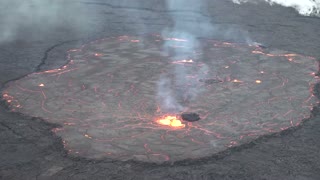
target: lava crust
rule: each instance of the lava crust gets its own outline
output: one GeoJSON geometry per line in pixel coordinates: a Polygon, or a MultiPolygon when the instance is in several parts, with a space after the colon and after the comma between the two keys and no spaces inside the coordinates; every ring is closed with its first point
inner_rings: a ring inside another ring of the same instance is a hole
{"type": "Polygon", "coordinates": [[[140,37],[121,36],[98,40],[84,45],[79,49],[68,50],[69,63],[60,68],[30,74],[18,80],[9,83],[2,93],[2,97],[8,105],[11,111],[18,112],[35,117],[39,117],[49,122],[60,124],[61,128],[54,128],[53,132],[62,137],[65,147],[71,155],[92,158],[110,158],[120,160],[133,160],[155,162],[175,161],[205,157],[237,145],[248,142],[262,135],[281,131],[290,127],[299,125],[303,119],[310,116],[310,109],[318,102],[312,93],[313,86],[318,82],[315,76],[318,66],[315,58],[275,49],[263,48],[259,46],[202,39],[195,48],[190,40],[156,35],[140,37]],[[185,52],[192,53],[184,57],[185,52]],[[181,112],[193,112],[180,115],[181,112]],[[193,52],[189,47],[194,47],[193,52]]]}

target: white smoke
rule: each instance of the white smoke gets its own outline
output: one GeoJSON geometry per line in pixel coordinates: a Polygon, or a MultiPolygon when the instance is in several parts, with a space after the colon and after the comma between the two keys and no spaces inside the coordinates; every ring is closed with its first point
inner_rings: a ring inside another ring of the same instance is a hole
{"type": "MultiPolygon", "coordinates": [[[[226,27],[221,27],[214,24],[213,19],[208,16],[207,1],[191,0],[166,0],[166,7],[170,14],[173,21],[173,25],[164,29],[161,34],[165,38],[175,38],[183,41],[164,41],[163,49],[170,57],[169,61],[184,60],[194,59],[196,63],[202,63],[202,69],[191,75],[203,79],[207,78],[207,74],[203,73],[203,72],[207,71],[208,67],[204,62],[199,62],[201,54],[201,45],[199,41],[199,37],[219,37],[224,39],[245,42],[249,44],[254,44],[254,42],[249,36],[248,32],[237,27],[230,26],[226,27]],[[200,57],[194,57],[194,53],[196,50],[200,57]],[[182,46],[184,48],[174,48],[182,46]]],[[[171,80],[169,80],[168,75],[161,77],[158,83],[158,102],[160,102],[161,109],[166,111],[170,110],[172,112],[174,109],[178,111],[184,107],[186,102],[192,101],[202,90],[198,88],[197,84],[198,82],[196,78],[192,80],[185,78],[190,75],[192,70],[186,66],[178,65],[171,71],[174,75],[170,76],[171,80]],[[180,89],[176,87],[185,87],[180,89]]]]}
{"type": "MultiPolygon", "coordinates": [[[[180,60],[186,60],[193,59],[195,50],[201,50],[197,36],[209,36],[214,30],[213,26],[210,21],[210,19],[198,13],[200,12],[204,13],[204,4],[196,0],[193,0],[192,6],[190,6],[190,2],[186,2],[185,0],[166,0],[166,5],[169,12],[172,12],[171,17],[173,21],[173,26],[167,28],[162,31],[162,36],[165,38],[175,38],[183,41],[169,40],[163,44],[163,49],[170,57],[169,62],[180,60]],[[192,24],[187,24],[185,20],[193,22],[192,24]],[[184,14],[182,11],[187,11],[192,13],[184,14]],[[182,47],[180,48],[174,48],[176,47],[182,47]]],[[[172,71],[173,76],[169,80],[168,75],[161,76],[158,85],[157,97],[161,107],[162,111],[169,112],[174,112],[181,111],[183,108],[181,101],[186,99],[191,100],[195,98],[200,91],[194,84],[195,82],[188,82],[191,80],[186,78],[190,74],[190,70],[188,67],[181,65],[176,65],[172,71]],[[189,83],[189,87],[185,85],[189,83]]]]}
{"type": "Polygon", "coordinates": [[[88,29],[87,26],[88,22],[85,13],[85,9],[80,7],[78,4],[62,0],[1,0],[0,3],[0,43],[5,42],[11,41],[17,39],[20,34],[24,34],[33,38],[37,38],[41,39],[40,35],[44,35],[45,39],[48,32],[55,32],[60,30],[66,30],[66,29],[78,34],[88,29]]]}
{"type": "MultiPolygon", "coordinates": [[[[308,16],[313,15],[320,16],[320,0],[264,0],[271,5],[278,4],[287,7],[291,7],[295,9],[302,15],[308,16]]],[[[238,4],[242,3],[253,2],[257,2],[253,0],[232,0],[233,2],[238,4]]]]}
{"type": "Polygon", "coordinates": [[[172,80],[167,77],[164,76],[160,78],[160,80],[157,85],[157,101],[160,102],[161,108],[162,111],[167,112],[175,112],[180,111],[183,109],[181,105],[180,105],[175,97],[175,92],[173,92],[173,88],[174,89],[172,80]]]}

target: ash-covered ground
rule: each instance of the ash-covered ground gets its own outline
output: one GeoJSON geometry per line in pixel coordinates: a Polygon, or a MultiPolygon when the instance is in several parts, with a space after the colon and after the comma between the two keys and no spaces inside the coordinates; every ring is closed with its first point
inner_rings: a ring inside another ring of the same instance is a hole
{"type": "MultiPolygon", "coordinates": [[[[205,38],[209,37],[218,40],[245,43],[257,42],[270,49],[279,49],[318,58],[320,45],[317,41],[320,37],[320,19],[315,17],[301,16],[293,9],[261,3],[255,4],[244,4],[238,5],[228,1],[217,0],[211,1],[189,1],[189,4],[200,4],[205,3],[206,8],[194,9],[190,6],[173,5],[168,9],[162,1],[79,1],[52,3],[45,1],[21,4],[17,7],[16,1],[1,4],[1,14],[0,19],[2,35],[0,39],[0,74],[0,81],[3,89],[8,82],[19,79],[28,74],[61,67],[67,63],[66,53],[68,49],[80,47],[82,44],[104,37],[123,35],[134,35],[174,31],[181,29],[205,38]],[[209,30],[202,34],[198,32],[200,28],[209,30]]],[[[68,155],[63,146],[63,141],[51,131],[59,125],[47,123],[37,117],[28,117],[23,114],[10,112],[6,105],[2,102],[0,116],[1,139],[0,174],[0,179],[156,179],[319,179],[320,156],[318,152],[320,145],[318,139],[320,135],[319,130],[320,126],[317,106],[313,109],[311,118],[306,120],[300,125],[275,134],[267,135],[245,144],[228,149],[217,154],[196,160],[186,160],[168,164],[159,165],[134,161],[125,162],[107,159],[93,160],[68,155]]],[[[318,90],[317,85],[315,91],[317,96],[318,90]]]]}

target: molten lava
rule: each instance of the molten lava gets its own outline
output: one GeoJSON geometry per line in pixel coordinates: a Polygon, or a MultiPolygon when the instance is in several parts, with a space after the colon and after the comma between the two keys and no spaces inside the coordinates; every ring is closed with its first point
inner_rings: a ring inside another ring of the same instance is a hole
{"type": "Polygon", "coordinates": [[[169,126],[177,128],[178,126],[178,128],[182,128],[185,127],[185,124],[183,124],[182,125],[181,120],[179,120],[176,116],[166,115],[168,116],[164,116],[163,118],[157,120],[157,123],[162,125],[169,126]]]}
{"type": "Polygon", "coordinates": [[[186,64],[195,62],[191,59],[186,59],[182,60],[174,61],[171,63],[176,64],[186,64]]]}
{"type": "Polygon", "coordinates": [[[194,43],[183,39],[167,38],[157,35],[136,37],[122,36],[97,40],[84,45],[79,49],[68,50],[67,56],[69,63],[59,68],[33,73],[15,81],[10,81],[0,93],[0,100],[7,105],[10,111],[41,118],[51,123],[60,124],[59,128],[55,128],[51,131],[62,138],[63,145],[68,154],[93,159],[108,158],[123,161],[129,160],[151,162],[179,161],[187,159],[196,159],[213,155],[232,147],[247,143],[263,135],[278,132],[300,124],[303,119],[310,117],[310,111],[319,101],[313,90],[318,81],[319,64],[316,58],[304,56],[281,50],[263,48],[259,46],[217,41],[209,39],[197,39],[197,47],[190,46],[194,43]],[[168,102],[184,111],[180,113],[169,113],[161,109],[168,102]],[[161,102],[162,98],[169,98],[161,102]]]}

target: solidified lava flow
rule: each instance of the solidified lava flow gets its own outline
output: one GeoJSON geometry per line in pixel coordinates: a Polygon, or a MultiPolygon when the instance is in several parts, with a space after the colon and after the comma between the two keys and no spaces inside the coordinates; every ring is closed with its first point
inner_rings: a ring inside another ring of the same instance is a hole
{"type": "Polygon", "coordinates": [[[197,121],[200,120],[200,116],[198,114],[194,113],[183,113],[182,115],[181,113],[181,118],[186,121],[191,122],[197,121]]]}
{"type": "Polygon", "coordinates": [[[318,102],[312,91],[313,86],[317,81],[316,75],[318,64],[314,58],[279,50],[263,49],[257,46],[200,39],[199,45],[186,60],[164,50],[164,43],[178,41],[179,45],[169,45],[171,49],[184,49],[188,41],[174,38],[163,38],[158,35],[140,37],[122,36],[98,40],[82,46],[81,48],[68,51],[69,63],[60,68],[32,74],[9,83],[2,93],[2,97],[12,111],[42,118],[46,121],[61,124],[63,127],[52,130],[58,135],[62,137],[65,147],[70,154],[93,158],[101,158],[105,157],[121,160],[136,160],[150,162],[159,162],[201,158],[252,140],[262,135],[280,131],[299,124],[303,119],[309,117],[311,108],[318,102]],[[159,102],[157,86],[163,75],[170,79],[171,96],[177,101],[181,108],[175,111],[165,111],[159,102]],[[197,113],[199,121],[189,122],[179,119],[183,113],[197,113]],[[177,74],[177,68],[183,69],[184,74],[177,74]],[[190,98],[195,89],[197,94],[190,98]]]}

